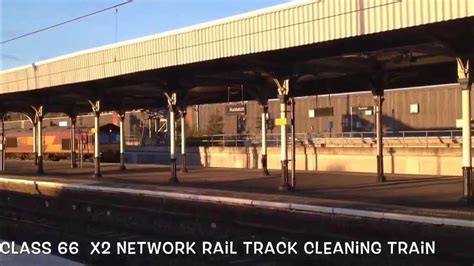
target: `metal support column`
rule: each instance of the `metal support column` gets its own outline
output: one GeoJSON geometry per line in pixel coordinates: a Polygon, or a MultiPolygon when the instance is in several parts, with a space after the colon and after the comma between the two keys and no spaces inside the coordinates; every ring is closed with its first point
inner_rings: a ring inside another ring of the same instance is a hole
{"type": "Polygon", "coordinates": [[[5,132],[5,126],[4,124],[5,114],[1,113],[0,115],[1,119],[1,130],[0,135],[1,133],[0,148],[0,172],[5,171],[6,169],[6,151],[5,132]]]}
{"type": "Polygon", "coordinates": [[[70,141],[71,151],[70,155],[71,159],[71,168],[77,168],[76,155],[76,116],[71,116],[70,118],[71,122],[70,129],[70,141]]]}
{"type": "Polygon", "coordinates": [[[38,163],[37,143],[37,120],[35,115],[34,118],[32,120],[32,138],[33,136],[32,140],[34,159],[34,165],[36,166],[38,163]]]}
{"type": "Polygon", "coordinates": [[[383,128],[382,119],[383,111],[384,93],[384,89],[386,85],[388,76],[385,72],[382,66],[377,62],[373,66],[373,70],[369,79],[369,86],[371,86],[374,103],[375,120],[374,122],[376,129],[376,147],[377,153],[376,157],[377,171],[377,182],[385,182],[386,180],[384,173],[383,146],[383,128]]]}
{"type": "Polygon", "coordinates": [[[288,99],[289,85],[289,81],[290,80],[286,79],[281,82],[277,80],[275,80],[278,86],[278,96],[280,104],[281,141],[280,154],[281,165],[282,175],[282,182],[279,187],[279,190],[288,190],[291,188],[289,183],[288,172],[288,153],[287,148],[288,142],[287,144],[288,139],[287,134],[287,111],[288,99]]]}
{"type": "Polygon", "coordinates": [[[43,106],[38,107],[40,108],[32,108],[34,109],[36,113],[37,127],[37,174],[44,174],[43,159],[43,135],[42,131],[43,125],[43,106]]]}
{"type": "Polygon", "coordinates": [[[84,148],[85,142],[82,135],[80,135],[79,144],[79,166],[81,169],[83,168],[84,154],[83,155],[84,151],[84,148]]]}
{"type": "Polygon", "coordinates": [[[270,175],[269,174],[268,168],[267,149],[267,129],[268,109],[268,105],[266,104],[262,106],[261,123],[261,161],[263,173],[266,176],[270,175]]]}
{"type": "Polygon", "coordinates": [[[184,109],[180,111],[181,117],[180,115],[181,127],[181,161],[182,165],[181,170],[183,172],[188,172],[187,168],[187,164],[186,143],[186,139],[185,122],[185,118],[187,113],[185,107],[184,109]]]}
{"type": "Polygon", "coordinates": [[[296,187],[296,146],[295,117],[295,102],[294,98],[291,98],[290,102],[291,106],[291,149],[292,147],[291,154],[292,154],[291,161],[292,168],[291,169],[291,179],[290,186],[291,184],[291,189],[295,189],[296,187]]]}
{"type": "Polygon", "coordinates": [[[149,134],[148,138],[151,139],[152,137],[152,118],[153,118],[150,114],[148,117],[148,134],[149,132],[148,136],[149,134]]]}
{"type": "Polygon", "coordinates": [[[198,133],[200,129],[200,114],[199,109],[200,109],[199,105],[197,105],[195,106],[196,120],[196,129],[195,129],[198,133]]]}
{"type": "Polygon", "coordinates": [[[378,182],[385,182],[386,180],[384,173],[383,152],[383,140],[382,117],[382,108],[384,99],[383,92],[382,90],[382,93],[380,93],[374,94],[375,111],[376,119],[376,136],[377,142],[376,140],[377,148],[377,178],[378,182]]]}
{"type": "Polygon", "coordinates": [[[119,121],[120,138],[119,143],[120,141],[120,170],[124,170],[126,169],[125,162],[125,157],[124,153],[125,147],[125,135],[124,130],[125,112],[120,112],[119,115],[120,123],[119,121]]]}
{"type": "Polygon", "coordinates": [[[94,172],[93,177],[96,178],[101,178],[102,176],[100,166],[100,100],[93,101],[95,102],[89,101],[91,105],[93,114],[94,114],[94,172]]]}
{"type": "Polygon", "coordinates": [[[470,69],[470,64],[472,60],[466,60],[458,59],[458,76],[462,95],[462,153],[463,161],[462,159],[463,185],[463,200],[470,202],[473,200],[472,173],[472,150],[471,127],[471,99],[472,77],[472,69],[470,69]]]}
{"type": "Polygon", "coordinates": [[[165,94],[168,100],[169,112],[169,126],[168,124],[170,147],[170,164],[171,176],[169,180],[170,183],[178,183],[179,181],[177,177],[176,164],[176,146],[175,133],[176,129],[175,122],[176,97],[176,93],[173,93],[170,95],[166,93],[167,94],[165,94]]]}

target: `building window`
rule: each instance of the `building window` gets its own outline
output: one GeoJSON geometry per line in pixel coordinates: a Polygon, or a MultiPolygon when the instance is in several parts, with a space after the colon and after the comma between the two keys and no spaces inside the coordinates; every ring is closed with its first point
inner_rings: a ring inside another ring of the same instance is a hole
{"type": "Polygon", "coordinates": [[[413,104],[410,104],[410,113],[414,114],[419,113],[419,104],[417,103],[413,104]]]}
{"type": "Polygon", "coordinates": [[[6,147],[9,148],[14,148],[18,147],[18,144],[16,136],[15,138],[8,138],[7,136],[6,141],[6,147]]]}
{"type": "Polygon", "coordinates": [[[71,139],[62,139],[62,150],[71,150],[71,139]]]}

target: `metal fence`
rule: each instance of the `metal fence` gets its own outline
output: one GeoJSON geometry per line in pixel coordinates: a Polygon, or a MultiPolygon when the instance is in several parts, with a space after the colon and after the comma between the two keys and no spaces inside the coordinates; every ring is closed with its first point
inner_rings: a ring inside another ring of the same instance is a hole
{"type": "MultiPolygon", "coordinates": [[[[462,133],[462,130],[433,130],[431,131],[388,131],[384,132],[384,146],[389,147],[453,147],[460,146],[462,133]]],[[[333,132],[329,133],[297,133],[295,138],[297,145],[303,146],[328,147],[373,147],[376,143],[376,137],[375,132],[333,132]]],[[[261,134],[218,134],[216,135],[207,135],[203,136],[201,143],[206,146],[241,147],[260,146],[261,142],[261,134]]],[[[280,134],[267,134],[267,146],[272,147],[280,147],[280,134]]]]}

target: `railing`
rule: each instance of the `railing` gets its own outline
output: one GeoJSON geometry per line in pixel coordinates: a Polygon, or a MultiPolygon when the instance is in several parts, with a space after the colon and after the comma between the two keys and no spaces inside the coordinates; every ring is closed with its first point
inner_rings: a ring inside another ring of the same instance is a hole
{"type": "MultiPolygon", "coordinates": [[[[202,143],[207,146],[214,146],[231,147],[229,146],[238,147],[246,147],[259,145],[261,142],[261,134],[218,134],[216,135],[205,135],[202,143]]],[[[267,134],[267,146],[271,147],[274,146],[280,146],[280,134],[267,134]]],[[[300,145],[304,145],[308,140],[306,133],[295,133],[296,138],[296,142],[300,145]]],[[[288,138],[291,140],[291,137],[288,138]]]]}
{"type": "Polygon", "coordinates": [[[235,147],[252,145],[255,141],[255,137],[254,135],[244,134],[218,134],[214,135],[205,135],[201,141],[204,145],[209,146],[220,146],[227,147],[231,146],[235,147]]]}
{"type": "MultiPolygon", "coordinates": [[[[384,132],[384,147],[453,147],[460,146],[461,142],[462,130],[440,130],[436,131],[388,131],[384,132]]],[[[376,145],[376,136],[375,132],[328,132],[324,133],[296,133],[296,144],[302,146],[329,147],[371,147],[376,145]]],[[[261,143],[261,134],[219,134],[217,135],[210,135],[204,136],[201,142],[204,146],[241,147],[259,146],[261,143]]],[[[272,134],[267,134],[267,146],[272,147],[280,147],[280,134],[272,134]]]]}

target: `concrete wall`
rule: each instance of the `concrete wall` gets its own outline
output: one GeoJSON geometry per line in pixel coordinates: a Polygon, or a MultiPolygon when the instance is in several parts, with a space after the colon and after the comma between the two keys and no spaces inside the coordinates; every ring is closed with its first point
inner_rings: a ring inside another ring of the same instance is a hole
{"type": "MultiPolygon", "coordinates": [[[[384,164],[386,173],[405,174],[440,175],[461,175],[461,150],[457,148],[392,148],[384,150],[384,164]]],[[[376,148],[312,148],[298,147],[296,154],[296,170],[323,171],[362,172],[376,173],[376,148]]],[[[259,148],[231,147],[193,147],[188,150],[188,160],[190,165],[198,165],[208,167],[251,168],[261,168],[259,148]]],[[[126,159],[128,163],[150,163],[169,164],[169,151],[164,147],[131,150],[126,153],[126,159]]],[[[268,165],[270,169],[280,169],[279,148],[268,148],[268,165]]]]}

